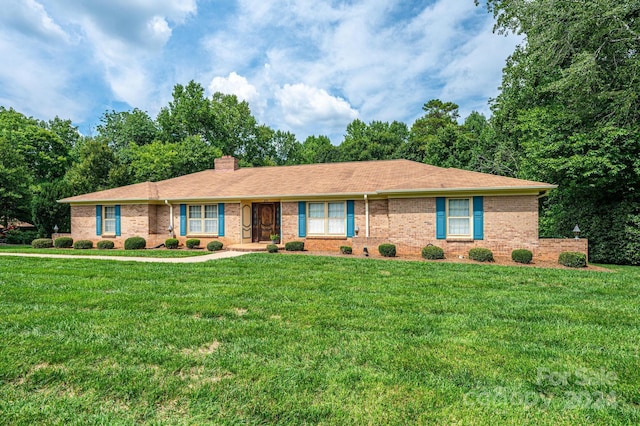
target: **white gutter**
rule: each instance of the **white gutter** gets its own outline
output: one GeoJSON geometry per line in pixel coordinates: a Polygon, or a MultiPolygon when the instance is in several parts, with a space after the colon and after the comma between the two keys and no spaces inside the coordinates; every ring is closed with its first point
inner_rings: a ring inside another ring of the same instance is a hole
{"type": "Polygon", "coordinates": [[[164,200],[166,205],[168,205],[170,208],[170,222],[171,236],[174,237],[175,235],[174,220],[173,209],[173,205],[168,202],[168,200],[164,200]]]}
{"type": "Polygon", "coordinates": [[[367,194],[364,194],[365,206],[365,228],[366,236],[368,239],[370,235],[369,226],[369,205],[368,198],[367,194]]]}

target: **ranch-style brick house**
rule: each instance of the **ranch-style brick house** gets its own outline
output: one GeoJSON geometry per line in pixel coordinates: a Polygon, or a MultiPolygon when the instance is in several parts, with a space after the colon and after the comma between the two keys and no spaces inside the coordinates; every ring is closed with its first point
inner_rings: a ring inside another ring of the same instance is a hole
{"type": "Polygon", "coordinates": [[[464,255],[474,246],[490,248],[497,256],[509,256],[512,250],[522,247],[531,250],[537,258],[557,259],[558,253],[565,250],[587,252],[587,241],[571,239],[547,240],[538,238],[538,199],[556,186],[549,184],[450,168],[442,168],[406,160],[390,160],[247,168],[239,168],[237,158],[226,156],[215,160],[215,168],[158,182],[147,182],[66,198],[59,201],[71,205],[71,236],[76,240],[112,240],[117,247],[122,247],[126,238],[133,236],[145,237],[148,247],[159,245],[173,235],[183,243],[189,238],[199,238],[203,246],[213,240],[219,240],[227,247],[251,243],[270,243],[270,235],[279,235],[279,242],[304,241],[306,250],[336,250],[343,245],[351,245],[356,253],[366,247],[373,253],[380,243],[394,243],[399,254],[418,254],[426,244],[441,246],[447,255],[464,255]]]}

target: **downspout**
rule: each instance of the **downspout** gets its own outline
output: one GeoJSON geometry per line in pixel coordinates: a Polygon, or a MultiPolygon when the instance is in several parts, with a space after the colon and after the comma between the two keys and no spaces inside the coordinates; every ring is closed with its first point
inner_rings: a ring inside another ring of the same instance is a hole
{"type": "Polygon", "coordinates": [[[170,232],[172,238],[175,237],[174,221],[173,210],[173,205],[168,202],[168,200],[165,200],[165,204],[169,206],[170,208],[170,222],[169,226],[170,232]]]}
{"type": "Polygon", "coordinates": [[[364,194],[365,206],[365,234],[368,239],[370,235],[369,228],[369,205],[368,198],[367,194],[364,194]]]}

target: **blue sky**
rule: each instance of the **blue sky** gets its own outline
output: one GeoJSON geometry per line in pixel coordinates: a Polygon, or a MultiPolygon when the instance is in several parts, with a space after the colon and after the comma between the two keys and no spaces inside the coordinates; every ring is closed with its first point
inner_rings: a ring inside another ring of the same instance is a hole
{"type": "Polygon", "coordinates": [[[235,94],[248,102],[258,121],[276,129],[293,131],[301,142],[309,135],[329,135],[334,143],[340,143],[347,124],[357,117],[366,122],[399,120],[411,125],[422,113],[421,106],[433,97],[458,103],[463,118],[474,110],[489,114],[488,100],[497,95],[504,61],[520,40],[514,36],[506,37],[492,33],[493,17],[471,0],[436,0],[426,1],[366,0],[321,1],[315,0],[0,0],[0,104],[41,119],[69,118],[86,134],[91,134],[105,110],[128,110],[135,107],[148,111],[153,116],[170,101],[173,85],[196,80],[211,94],[216,91],[235,94]]]}

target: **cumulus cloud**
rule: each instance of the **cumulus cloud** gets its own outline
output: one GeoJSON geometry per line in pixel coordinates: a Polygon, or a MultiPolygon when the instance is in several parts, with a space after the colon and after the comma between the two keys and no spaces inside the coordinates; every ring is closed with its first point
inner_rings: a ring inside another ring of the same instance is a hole
{"type": "Polygon", "coordinates": [[[484,31],[480,32],[470,39],[458,50],[458,54],[438,74],[445,83],[440,92],[440,98],[447,99],[465,100],[465,104],[461,108],[461,113],[463,117],[467,115],[474,110],[489,114],[489,110],[487,100],[496,95],[501,81],[501,74],[496,72],[496,64],[513,52],[516,46],[523,40],[521,36],[497,37],[491,33],[492,24],[488,23],[484,31]]]}
{"type": "Polygon", "coordinates": [[[249,83],[247,79],[232,71],[227,77],[217,77],[213,78],[208,87],[210,93],[220,92],[223,93],[236,95],[240,100],[244,100],[251,104],[259,102],[259,94],[255,86],[249,83]]]}
{"type": "MultiPolygon", "coordinates": [[[[221,75],[229,72],[225,65],[252,77],[263,96],[272,96],[279,105],[303,103],[301,96],[313,96],[308,90],[298,88],[323,88],[350,101],[348,107],[366,121],[378,120],[411,122],[423,113],[420,107],[430,99],[438,97],[461,104],[485,109],[488,98],[495,96],[504,60],[513,49],[514,41],[493,35],[491,31],[492,18],[485,10],[475,7],[473,2],[456,2],[438,0],[411,6],[399,1],[313,2],[309,0],[276,0],[268,2],[257,0],[239,0],[241,13],[205,40],[213,66],[221,75]],[[269,69],[258,70],[254,63],[267,63],[269,69]]],[[[315,111],[311,108],[290,108],[280,115],[273,113],[269,116],[272,125],[303,127],[302,123],[323,123],[310,118],[315,111]]],[[[324,132],[316,124],[315,129],[324,132]]]]}
{"type": "Polygon", "coordinates": [[[24,36],[32,38],[38,38],[49,43],[58,41],[69,42],[69,35],[55,22],[45,9],[43,5],[34,0],[7,0],[2,4],[3,11],[0,15],[0,21],[6,28],[10,28],[24,36]]]}
{"type": "Polygon", "coordinates": [[[133,106],[145,109],[157,109],[158,88],[155,77],[156,70],[154,64],[159,61],[164,47],[172,35],[172,29],[169,23],[182,24],[188,16],[196,12],[195,0],[180,1],[162,0],[151,2],[144,0],[115,0],[108,2],[97,1],[79,2],[68,0],[61,0],[59,6],[64,13],[68,21],[80,26],[89,44],[93,46],[94,58],[103,66],[105,79],[116,99],[133,106]]]}
{"type": "Polygon", "coordinates": [[[198,2],[194,0],[5,0],[0,18],[0,42],[5,60],[24,72],[0,69],[0,101],[13,98],[15,108],[29,111],[18,102],[30,102],[31,111],[44,110],[44,102],[35,101],[38,89],[52,99],[59,99],[73,113],[91,103],[92,112],[118,102],[155,112],[170,99],[172,85],[193,80],[205,84],[209,90],[231,93],[248,102],[259,120],[276,129],[293,130],[300,139],[310,134],[327,134],[336,142],[352,119],[412,122],[422,114],[421,105],[433,98],[459,103],[463,117],[472,109],[486,109],[486,99],[496,96],[504,60],[518,41],[512,36],[506,38],[491,34],[492,16],[469,1],[431,0],[424,2],[403,2],[399,0],[360,0],[319,2],[312,0],[238,0],[234,2],[198,2]]]}
{"type": "Polygon", "coordinates": [[[343,127],[358,116],[358,112],[350,106],[348,102],[341,98],[330,95],[326,90],[308,86],[301,83],[291,85],[287,83],[279,90],[275,93],[275,97],[280,107],[285,123],[294,128],[302,128],[312,125],[314,126],[319,124],[332,128],[338,125],[343,127]]]}

